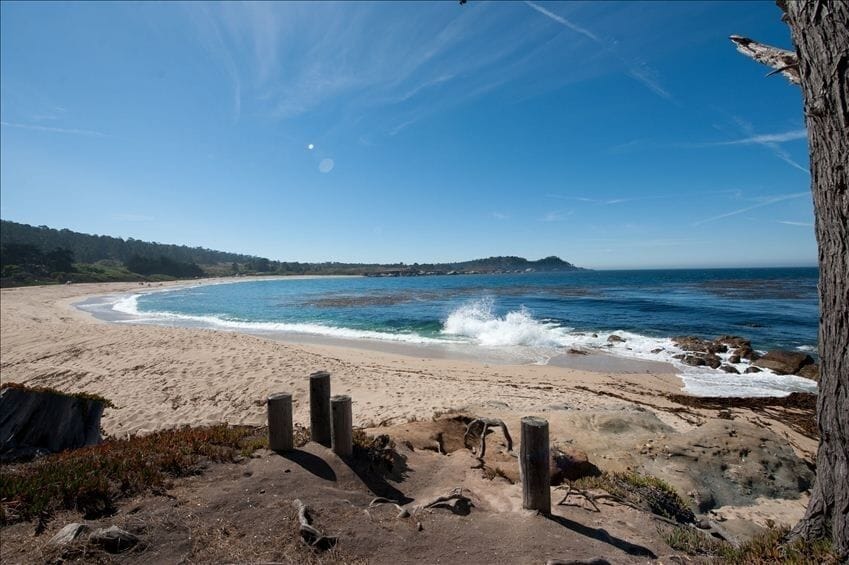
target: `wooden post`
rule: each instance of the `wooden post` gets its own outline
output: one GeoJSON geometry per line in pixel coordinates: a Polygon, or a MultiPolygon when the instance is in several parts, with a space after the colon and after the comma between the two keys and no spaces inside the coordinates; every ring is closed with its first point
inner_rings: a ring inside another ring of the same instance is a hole
{"type": "Polygon", "coordinates": [[[289,451],[294,448],[293,435],[293,426],[292,395],[289,393],[277,393],[269,396],[267,400],[268,433],[269,449],[276,451],[289,451]]]}
{"type": "Polygon", "coordinates": [[[330,374],[325,371],[319,371],[310,375],[310,420],[311,440],[327,447],[331,447],[331,426],[330,403],[330,374]]]}
{"type": "Polygon", "coordinates": [[[339,457],[346,458],[352,456],[352,404],[351,397],[347,395],[336,395],[331,398],[332,428],[332,449],[339,457]]]}
{"type": "Polygon", "coordinates": [[[523,508],[550,514],[551,509],[550,490],[550,466],[549,427],[547,420],[536,417],[523,417],[521,421],[520,467],[523,493],[523,508]]]}

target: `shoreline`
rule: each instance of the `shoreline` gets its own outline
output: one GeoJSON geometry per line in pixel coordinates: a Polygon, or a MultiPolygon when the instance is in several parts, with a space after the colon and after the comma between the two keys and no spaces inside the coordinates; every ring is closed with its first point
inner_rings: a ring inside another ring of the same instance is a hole
{"type": "MultiPolygon", "coordinates": [[[[120,324],[105,322],[75,307],[75,303],[95,297],[141,290],[137,283],[90,283],[2,289],[2,380],[49,386],[70,392],[91,391],[108,397],[123,407],[104,416],[104,426],[108,433],[134,433],[178,425],[220,422],[262,424],[265,395],[280,389],[304,393],[308,374],[324,368],[336,376],[343,393],[354,393],[363,400],[355,403],[355,420],[365,422],[425,417],[472,403],[498,402],[530,408],[551,405],[577,395],[584,402],[597,395],[576,392],[574,386],[597,387],[628,384],[663,394],[681,394],[683,381],[672,372],[641,369],[614,371],[609,367],[578,368],[549,365],[496,364],[472,359],[427,357],[351,343],[278,340],[237,332],[143,324],[120,324]],[[468,394],[446,390],[445,383],[458,383],[468,394]],[[534,394],[516,394],[524,387],[536,387],[534,394]],[[390,383],[397,384],[397,390],[385,387],[390,383]]],[[[152,288],[171,288],[197,285],[199,281],[175,281],[152,288]]],[[[301,403],[296,403],[296,416],[307,408],[301,403]]],[[[626,359],[622,362],[634,367],[639,364],[626,359]]]]}
{"type": "Polygon", "coordinates": [[[632,373],[668,373],[680,378],[685,394],[709,397],[785,397],[794,392],[816,393],[816,387],[810,380],[794,375],[781,375],[764,369],[757,375],[747,373],[750,361],[730,360],[732,353],[718,354],[724,367],[702,367],[680,361],[690,350],[678,346],[673,337],[646,335],[620,330],[593,329],[564,335],[567,339],[559,346],[538,347],[528,344],[494,346],[478,343],[466,336],[449,335],[452,339],[387,331],[357,329],[319,322],[256,321],[221,318],[214,314],[190,314],[139,310],[136,301],[139,296],[176,289],[243,282],[339,278],[363,278],[354,276],[301,275],[262,277],[229,277],[150,285],[105,294],[97,293],[72,303],[73,307],[108,323],[151,325],[241,333],[288,344],[339,347],[393,354],[422,359],[447,359],[489,365],[538,365],[599,372],[632,373]]]}
{"type": "Polygon", "coordinates": [[[0,373],[3,381],[54,388],[66,392],[91,392],[106,397],[117,406],[105,411],[101,424],[107,436],[120,437],[182,426],[223,423],[264,426],[267,395],[278,392],[292,393],[294,422],[308,423],[309,374],[320,369],[330,371],[333,393],[352,396],[354,425],[376,433],[404,434],[407,428],[458,414],[501,419],[518,432],[520,418],[533,414],[549,420],[551,442],[584,451],[592,462],[609,472],[639,471],[664,478],[683,493],[702,492],[722,477],[718,513],[734,520],[793,523],[804,509],[786,480],[766,490],[775,494],[752,497],[736,483],[763,471],[758,461],[779,457],[782,470],[814,460],[818,441],[793,426],[784,407],[758,411],[749,407],[722,408],[681,404],[682,380],[670,372],[600,372],[549,365],[496,365],[465,360],[425,358],[341,346],[288,343],[240,333],[177,327],[107,323],[73,307],[73,303],[92,296],[139,290],[134,283],[97,283],[89,285],[30,287],[0,290],[0,373]],[[714,461],[701,447],[725,444],[730,462],[714,461]],[[751,474],[724,476],[721,465],[730,465],[751,474]],[[712,475],[692,466],[690,455],[712,468],[712,475]],[[742,448],[751,452],[748,463],[735,458],[742,448]]]}

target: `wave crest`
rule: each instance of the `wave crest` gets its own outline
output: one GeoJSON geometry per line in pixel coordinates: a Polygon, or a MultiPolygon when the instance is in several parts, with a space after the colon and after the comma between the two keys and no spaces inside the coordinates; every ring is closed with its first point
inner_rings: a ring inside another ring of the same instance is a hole
{"type": "Polygon", "coordinates": [[[530,312],[523,308],[519,310],[509,312],[503,317],[497,316],[494,311],[494,301],[490,299],[483,299],[461,306],[453,311],[444,322],[441,334],[470,338],[484,346],[514,346],[559,347],[565,345],[563,329],[554,324],[542,322],[534,319],[530,312]]]}

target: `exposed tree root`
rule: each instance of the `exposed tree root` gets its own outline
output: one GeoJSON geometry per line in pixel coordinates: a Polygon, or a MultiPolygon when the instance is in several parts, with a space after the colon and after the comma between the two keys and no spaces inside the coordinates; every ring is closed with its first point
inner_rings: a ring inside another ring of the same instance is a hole
{"type": "Polygon", "coordinates": [[[462,487],[457,487],[447,495],[439,497],[419,507],[421,509],[447,508],[456,514],[466,515],[470,513],[470,510],[474,505],[470,498],[464,495],[462,487]]]}
{"type": "Polygon", "coordinates": [[[298,511],[298,517],[300,524],[300,534],[303,541],[309,546],[323,551],[331,548],[336,545],[338,538],[334,536],[326,536],[321,532],[310,524],[309,509],[300,499],[294,499],[293,504],[298,511]]]}
{"type": "Polygon", "coordinates": [[[381,505],[388,504],[395,506],[398,510],[397,518],[406,518],[410,516],[409,512],[401,506],[396,501],[381,497],[376,497],[378,498],[373,499],[368,506],[368,508],[374,508],[381,505]]]}
{"type": "Polygon", "coordinates": [[[567,491],[565,495],[557,505],[564,505],[569,496],[573,491],[582,496],[592,505],[596,512],[601,512],[595,501],[595,497],[585,490],[577,488],[571,484],[564,486],[559,486],[554,489],[557,490],[562,490],[565,488],[567,491]]]}
{"type": "Polygon", "coordinates": [[[500,427],[507,443],[507,451],[512,453],[513,449],[513,443],[507,427],[503,420],[486,418],[477,418],[468,423],[464,437],[464,444],[472,433],[473,428],[481,425],[480,438],[480,446],[477,455],[478,459],[483,459],[486,452],[486,437],[489,427],[500,427]]]}

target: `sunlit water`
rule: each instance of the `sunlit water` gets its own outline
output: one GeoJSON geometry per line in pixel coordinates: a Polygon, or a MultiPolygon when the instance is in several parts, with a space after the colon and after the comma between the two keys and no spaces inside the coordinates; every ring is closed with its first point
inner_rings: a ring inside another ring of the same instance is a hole
{"type": "MultiPolygon", "coordinates": [[[[367,341],[400,342],[426,348],[450,346],[466,351],[500,355],[507,362],[544,364],[574,348],[624,357],[673,363],[682,377],[688,393],[719,396],[738,395],[751,396],[780,395],[795,391],[816,391],[815,383],[803,378],[762,373],[738,375],[683,365],[671,357],[679,351],[669,338],[682,334],[710,338],[728,334],[750,338],[755,349],[763,351],[775,348],[815,352],[818,316],[816,268],[790,269],[759,269],[606,271],[400,278],[334,278],[270,280],[208,285],[124,296],[81,306],[92,311],[113,310],[129,322],[197,326],[256,333],[297,334],[367,341]],[[615,333],[626,341],[609,344],[608,337],[615,333]]],[[[735,365],[743,373],[745,362],[735,365]]]]}

